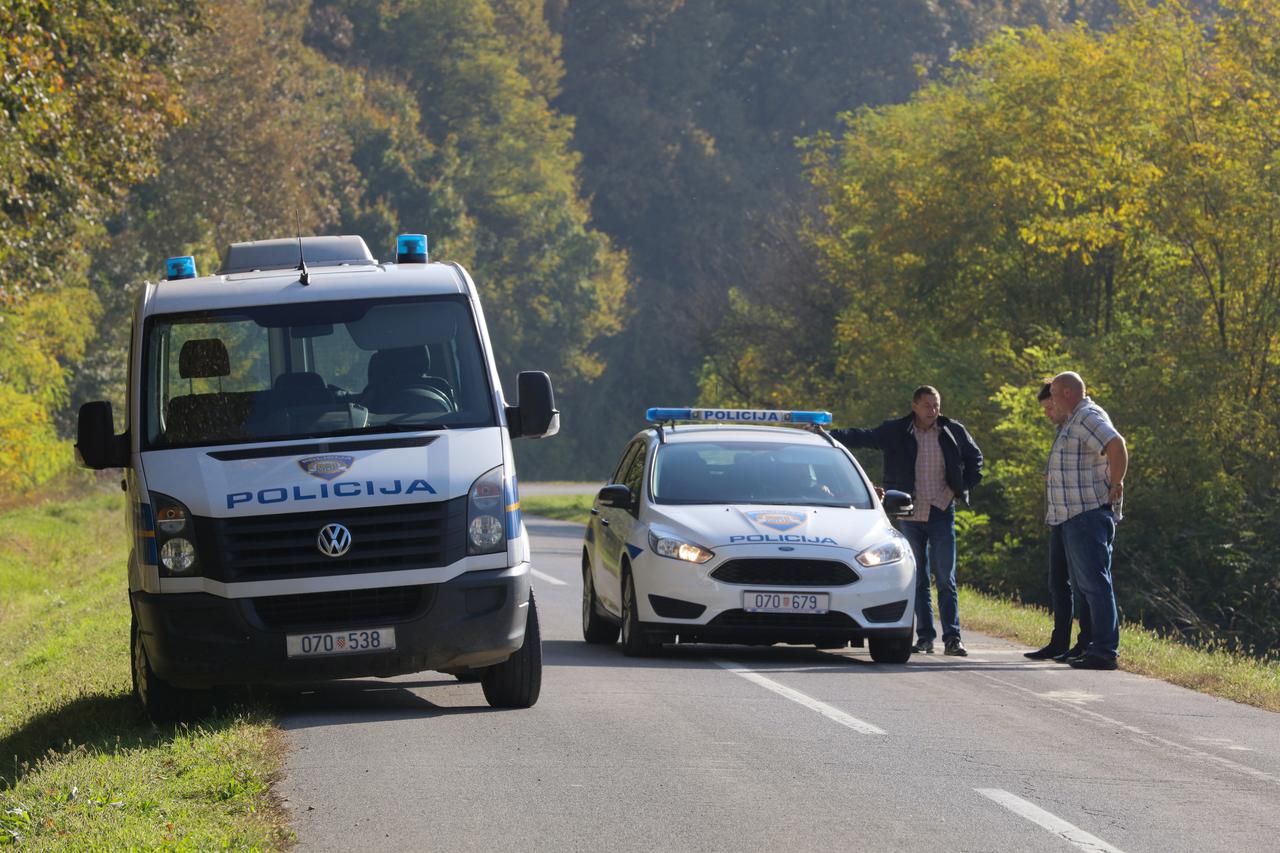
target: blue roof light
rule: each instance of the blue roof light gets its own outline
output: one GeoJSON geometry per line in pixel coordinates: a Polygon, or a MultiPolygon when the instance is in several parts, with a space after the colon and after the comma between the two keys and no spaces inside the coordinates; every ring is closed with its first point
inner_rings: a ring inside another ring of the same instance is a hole
{"type": "Polygon", "coordinates": [[[768,425],[804,424],[828,425],[832,423],[831,412],[818,411],[681,408],[648,408],[645,413],[646,420],[653,422],[677,420],[739,424],[768,425]]]}
{"type": "Polygon", "coordinates": [[[195,278],[197,275],[194,257],[190,255],[167,258],[165,262],[166,280],[177,280],[195,278]]]}
{"type": "Polygon", "coordinates": [[[426,234],[402,234],[397,237],[396,250],[396,262],[401,264],[406,263],[428,263],[428,239],[426,234]]]}

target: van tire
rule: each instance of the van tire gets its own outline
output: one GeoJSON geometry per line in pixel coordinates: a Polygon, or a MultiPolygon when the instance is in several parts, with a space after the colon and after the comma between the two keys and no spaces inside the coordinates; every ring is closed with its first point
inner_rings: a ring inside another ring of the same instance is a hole
{"type": "Polygon", "coordinates": [[[521,647],[504,662],[485,668],[480,679],[486,700],[494,708],[528,708],[533,706],[539,698],[542,675],[542,653],[539,623],[534,595],[531,589],[529,597],[527,618],[524,641],[521,647]]]}
{"type": "Polygon", "coordinates": [[[624,574],[622,598],[622,623],[621,630],[623,655],[630,657],[652,657],[662,654],[662,643],[650,640],[641,629],[636,604],[636,597],[634,581],[628,566],[624,574]]]}
{"type": "Polygon", "coordinates": [[[903,638],[893,637],[874,637],[868,638],[869,653],[873,661],[878,663],[895,664],[903,664],[908,662],[912,653],[911,639],[909,635],[903,638]]]}
{"type": "Polygon", "coordinates": [[[617,641],[619,634],[619,626],[607,620],[601,613],[602,608],[595,594],[589,557],[584,551],[583,560],[583,594],[582,609],[583,635],[586,643],[598,645],[611,645],[617,641]]]}
{"type": "Polygon", "coordinates": [[[141,637],[139,624],[136,615],[131,617],[131,662],[133,693],[147,715],[156,723],[169,723],[190,719],[198,715],[206,703],[199,701],[203,696],[202,692],[177,688],[157,676],[151,668],[141,637]]]}

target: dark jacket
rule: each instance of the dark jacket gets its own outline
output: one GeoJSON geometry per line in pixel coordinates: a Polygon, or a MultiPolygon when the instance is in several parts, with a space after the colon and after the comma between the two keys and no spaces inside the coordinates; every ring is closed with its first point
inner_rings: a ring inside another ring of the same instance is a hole
{"type": "MultiPolygon", "coordinates": [[[[874,448],[883,451],[884,488],[915,494],[915,470],[918,446],[912,428],[913,414],[902,418],[887,420],[877,427],[869,429],[853,428],[830,430],[831,436],[849,448],[874,448]]],[[[971,436],[960,422],[939,415],[937,420],[939,441],[944,461],[946,483],[953,492],[968,502],[968,493],[982,478],[983,456],[971,436]]]]}

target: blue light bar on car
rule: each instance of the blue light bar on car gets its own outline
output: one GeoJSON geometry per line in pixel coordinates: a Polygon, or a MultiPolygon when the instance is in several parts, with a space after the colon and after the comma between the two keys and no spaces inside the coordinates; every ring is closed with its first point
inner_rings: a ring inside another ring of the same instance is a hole
{"type": "Polygon", "coordinates": [[[167,258],[165,262],[166,280],[178,280],[195,278],[197,274],[193,255],[167,258]]]}
{"type": "Polygon", "coordinates": [[[822,411],[799,411],[731,409],[677,408],[648,408],[645,413],[646,420],[653,422],[672,421],[676,420],[723,423],[768,425],[805,424],[828,425],[832,423],[832,416],[830,412],[822,411]]]}
{"type": "Polygon", "coordinates": [[[397,237],[396,260],[397,264],[412,263],[428,263],[428,239],[426,234],[402,234],[397,237]]]}

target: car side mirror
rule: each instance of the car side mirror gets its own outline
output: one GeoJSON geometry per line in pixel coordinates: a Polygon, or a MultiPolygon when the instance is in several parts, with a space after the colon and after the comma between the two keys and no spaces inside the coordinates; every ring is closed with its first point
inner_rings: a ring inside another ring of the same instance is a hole
{"type": "Polygon", "coordinates": [[[632,509],[633,499],[632,494],[628,486],[624,484],[611,484],[602,488],[598,494],[598,499],[603,506],[628,510],[632,509]]]}
{"type": "Polygon", "coordinates": [[[555,407],[553,387],[548,374],[541,371],[523,371],[518,376],[518,405],[505,407],[510,438],[541,438],[555,435],[559,430],[559,412],[555,407]]]}
{"type": "Polygon", "coordinates": [[[124,467],[128,464],[128,435],[115,436],[112,407],[108,401],[95,401],[83,404],[78,412],[77,438],[75,449],[77,462],[84,467],[96,470],[109,468],[124,467]]]}
{"type": "Polygon", "coordinates": [[[913,497],[908,493],[896,490],[886,490],[882,502],[884,509],[889,516],[898,518],[911,515],[914,511],[913,497]]]}

